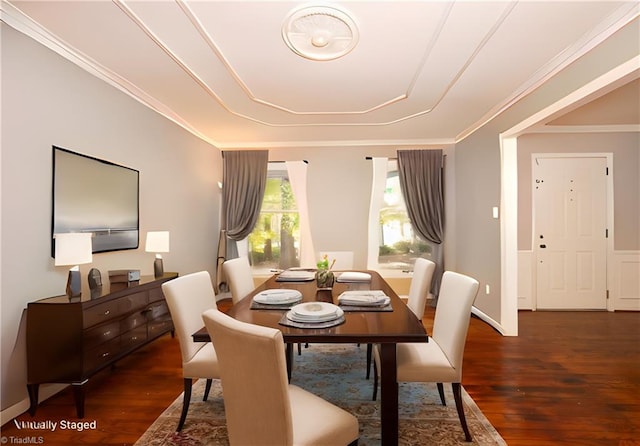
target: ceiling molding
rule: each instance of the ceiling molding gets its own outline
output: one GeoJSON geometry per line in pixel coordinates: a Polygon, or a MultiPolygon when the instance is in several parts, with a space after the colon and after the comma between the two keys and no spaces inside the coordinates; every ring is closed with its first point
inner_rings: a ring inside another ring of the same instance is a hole
{"type": "MultiPolygon", "coordinates": [[[[159,100],[153,96],[155,84],[142,84],[138,87],[117,72],[127,73],[128,66],[116,64],[105,67],[96,61],[103,61],[100,53],[91,53],[91,45],[78,45],[83,51],[74,49],[71,44],[55,36],[7,1],[1,0],[2,21],[45,46],[83,69],[175,123],[211,145],[222,148],[265,147],[311,147],[391,145],[423,145],[456,144],[537,90],[542,85],[625,26],[638,18],[640,11],[638,2],[615,3],[610,8],[603,3],[585,9],[589,16],[571,33],[560,33],[556,42],[551,39],[544,51],[539,53],[539,60],[548,62],[538,68],[532,63],[517,73],[516,88],[496,88],[461,107],[454,99],[473,95],[469,80],[478,73],[486,77],[488,58],[501,53],[501,40],[531,13],[535,18],[531,25],[539,26],[542,12],[554,11],[549,7],[534,8],[528,2],[509,2],[494,9],[476,24],[474,37],[466,40],[464,49],[439,77],[435,70],[443,60],[449,45],[460,42],[453,35],[455,30],[481,11],[478,7],[468,9],[461,3],[450,2],[439,4],[426,31],[417,36],[420,40],[409,52],[410,70],[396,77],[393,69],[385,74],[399,83],[383,93],[406,91],[383,102],[377,97],[365,108],[358,108],[357,103],[369,90],[374,98],[377,90],[363,89],[353,102],[339,101],[354,107],[339,110],[319,95],[312,96],[311,100],[295,100],[286,105],[314,105],[314,97],[326,106],[316,106],[318,111],[300,110],[277,103],[278,95],[286,91],[282,85],[271,101],[258,97],[241,74],[249,65],[233,66],[233,49],[225,39],[215,41],[196,13],[219,11],[217,7],[199,10],[197,4],[177,0],[164,9],[157,20],[145,23],[145,12],[153,14],[156,10],[138,8],[141,3],[118,0],[101,4],[115,17],[120,17],[113,4],[148,38],[138,42],[155,45],[170,59],[160,58],[153,61],[166,65],[174,73],[173,64],[188,76],[175,77],[184,80],[183,90],[176,90],[175,95],[184,92],[192,94],[174,109],[170,99],[159,100]],[[233,90],[219,90],[220,85],[214,85],[212,74],[197,66],[190,66],[189,56],[177,49],[190,43],[198,46],[200,59],[211,51],[217,74],[233,90]],[[179,19],[188,38],[195,39],[178,41],[165,32],[172,19],[179,19]],[[304,139],[305,130],[324,129],[310,132],[309,138],[336,138],[319,142],[304,139]],[[196,113],[206,112],[206,119],[217,124],[207,128],[196,113]],[[367,129],[385,139],[368,140],[367,129]],[[265,106],[254,111],[248,108],[250,103],[265,106]],[[194,99],[200,108],[188,106],[188,99],[194,99]],[[512,20],[510,16],[518,4],[522,6],[512,20]],[[237,94],[238,104],[234,103],[231,94],[237,94]],[[475,115],[467,113],[467,108],[474,108],[475,115]],[[598,19],[598,12],[608,11],[598,19]],[[400,111],[407,103],[411,108],[400,111]],[[425,82],[438,80],[434,85],[425,82]],[[286,141],[289,136],[297,141],[286,141]],[[248,126],[242,130],[242,121],[248,126]],[[199,89],[204,92],[198,99],[199,89]]],[[[58,6],[45,2],[40,6],[29,8],[29,1],[17,4],[46,24],[50,21],[53,29],[72,42],[78,43],[84,35],[72,32],[62,15],[77,13],[70,2],[58,6]]],[[[120,47],[94,46],[116,61],[118,54],[107,51],[127,51],[119,41],[120,47]]],[[[236,2],[219,2],[225,4],[224,12],[243,12],[236,2]]],[[[504,61],[515,48],[512,44],[498,59],[504,61]]],[[[567,16],[578,8],[568,6],[560,9],[567,16]]],[[[209,26],[222,23],[220,16],[209,24],[202,15],[203,22],[209,26]]],[[[100,44],[101,33],[86,35],[100,44]]],[[[336,92],[336,98],[348,97],[349,91],[343,88],[340,96],[336,92]]],[[[556,29],[562,29],[561,15],[557,17],[556,29]]],[[[389,64],[382,60],[371,57],[367,61],[389,64]]],[[[276,24],[279,11],[268,19],[276,24]]],[[[375,22],[385,16],[368,16],[375,22]]],[[[142,35],[132,28],[130,36],[142,35]]],[[[412,10],[422,13],[430,10],[422,8],[412,10]]],[[[395,48],[409,49],[399,45],[394,41],[395,48]]],[[[403,2],[408,7],[417,3],[403,2]]],[[[88,20],[96,20],[89,13],[88,20]]],[[[131,68],[142,70],[140,65],[131,68]]],[[[251,85],[260,88],[262,84],[251,85]]]]}
{"type": "Polygon", "coordinates": [[[640,132],[640,124],[627,124],[625,125],[552,125],[546,125],[532,129],[531,129],[529,133],[636,133],[640,132]]]}
{"type": "Polygon", "coordinates": [[[370,148],[379,147],[447,147],[455,145],[455,141],[448,139],[435,139],[431,140],[344,140],[311,142],[307,141],[273,141],[258,143],[235,143],[223,144],[217,147],[226,150],[237,150],[267,148],[304,149],[312,148],[355,147],[366,147],[370,148]]]}
{"type": "Polygon", "coordinates": [[[561,71],[603,42],[625,26],[640,16],[638,4],[625,7],[620,7],[609,19],[604,25],[596,28],[573,46],[565,50],[547,65],[538,70],[537,75],[521,86],[514,95],[495,107],[480,119],[456,137],[456,141],[461,141],[485,125],[499,115],[530,94],[561,71]]]}
{"type": "Polygon", "coordinates": [[[580,104],[596,95],[602,90],[608,88],[612,83],[621,82],[625,83],[632,78],[640,77],[640,54],[595,79],[575,91],[529,117],[515,126],[502,133],[500,138],[510,138],[517,137],[525,133],[529,133],[535,131],[546,122],[553,119],[567,110],[576,104],[580,104]]]}
{"type": "Polygon", "coordinates": [[[191,133],[195,136],[215,146],[215,142],[201,133],[169,108],[124,78],[98,63],[89,57],[74,49],[65,42],[52,34],[6,1],[0,1],[1,21],[29,37],[68,60],[87,72],[119,90],[143,105],[155,111],[191,133]]]}

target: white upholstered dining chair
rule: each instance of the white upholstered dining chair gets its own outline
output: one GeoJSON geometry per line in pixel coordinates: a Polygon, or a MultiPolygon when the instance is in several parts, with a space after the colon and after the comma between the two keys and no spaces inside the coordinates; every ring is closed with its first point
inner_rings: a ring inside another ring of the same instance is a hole
{"type": "MultiPolygon", "coordinates": [[[[420,321],[424,316],[425,308],[431,285],[432,280],[436,265],[435,263],[427,259],[421,258],[416,258],[414,265],[413,272],[408,295],[407,304],[409,308],[416,316],[420,321]]],[[[369,379],[371,366],[372,354],[372,344],[368,344],[367,349],[367,364],[366,379],[369,379]]]]}
{"type": "Polygon", "coordinates": [[[215,296],[210,276],[206,270],[182,276],[163,283],[162,288],[172,319],[181,350],[184,390],[182,413],[178,424],[177,431],[181,431],[185,422],[189,407],[192,389],[192,382],[194,378],[203,378],[207,380],[203,399],[206,402],[212,383],[212,379],[220,379],[217,355],[211,342],[203,343],[194,342],[191,335],[202,327],[202,313],[207,310],[217,308],[215,296]]]}
{"type": "MultiPolygon", "coordinates": [[[[461,390],[463,355],[471,313],[471,308],[476,297],[479,284],[475,279],[452,271],[446,271],[443,275],[434,319],[433,332],[427,343],[397,343],[396,355],[397,359],[397,382],[436,382],[442,404],[446,405],[444,394],[443,383],[451,383],[457,411],[465,436],[466,441],[471,441],[471,435],[467,425],[462,402],[461,390]]],[[[374,347],[374,400],[376,400],[378,376],[380,368],[380,358],[378,349],[374,347]]]]}
{"type": "Polygon", "coordinates": [[[251,267],[248,258],[243,256],[234,259],[226,260],[223,264],[223,271],[229,283],[229,287],[234,304],[245,297],[255,289],[251,267]]]}
{"type": "Polygon", "coordinates": [[[321,446],[356,445],[359,435],[358,421],[353,415],[317,396],[288,383],[283,335],[279,330],[238,321],[217,310],[209,310],[203,313],[202,318],[218,353],[227,426],[230,444],[243,446],[260,445],[316,445],[321,446]]]}

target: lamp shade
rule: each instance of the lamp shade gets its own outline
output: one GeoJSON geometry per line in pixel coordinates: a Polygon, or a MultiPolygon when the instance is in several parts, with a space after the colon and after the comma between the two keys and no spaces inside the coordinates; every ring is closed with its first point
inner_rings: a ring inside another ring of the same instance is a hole
{"type": "Polygon", "coordinates": [[[57,266],[85,264],[92,262],[92,248],[91,233],[62,233],[54,235],[55,241],[55,265],[57,266]]]}
{"type": "Polygon", "coordinates": [[[158,253],[165,252],[169,252],[169,231],[151,231],[147,233],[145,251],[158,253]]]}

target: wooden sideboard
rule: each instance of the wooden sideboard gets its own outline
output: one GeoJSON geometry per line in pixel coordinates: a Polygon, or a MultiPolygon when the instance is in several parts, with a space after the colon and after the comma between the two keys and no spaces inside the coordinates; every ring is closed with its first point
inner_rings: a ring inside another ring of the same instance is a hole
{"type": "Polygon", "coordinates": [[[178,273],[165,273],[162,277],[142,276],[138,282],[126,283],[104,283],[100,289],[95,290],[83,289],[81,297],[71,298],[65,295],[42,299],[28,304],[27,313],[27,380],[30,403],[29,414],[34,415],[37,409],[39,385],[43,383],[67,383],[73,385],[78,418],[84,417],[84,386],[90,377],[142,346],[168,332],[173,332],[173,325],[161,287],[162,283],[177,277],[178,273]]]}

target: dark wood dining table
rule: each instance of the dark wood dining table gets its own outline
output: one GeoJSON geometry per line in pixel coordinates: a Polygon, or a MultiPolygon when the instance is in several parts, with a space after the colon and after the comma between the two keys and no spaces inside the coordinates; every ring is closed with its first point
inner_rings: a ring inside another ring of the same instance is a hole
{"type": "MultiPolygon", "coordinates": [[[[376,271],[361,271],[371,275],[371,282],[335,282],[331,289],[318,289],[315,281],[278,281],[278,274],[272,276],[251,293],[231,307],[227,314],[240,321],[279,329],[283,334],[289,358],[292,354],[292,345],[296,343],[347,343],[380,344],[381,374],[381,436],[383,445],[398,445],[398,388],[396,366],[396,344],[404,342],[428,342],[428,336],[422,323],[398,296],[384,279],[376,271]],[[392,311],[355,311],[343,306],[345,318],[344,322],[339,325],[327,328],[295,328],[278,323],[287,310],[251,309],[253,296],[261,291],[274,288],[295,289],[302,293],[302,302],[320,301],[338,304],[338,296],[343,292],[349,290],[382,290],[391,300],[390,304],[392,311]]],[[[192,335],[195,342],[211,341],[207,331],[203,328],[192,335]]],[[[336,277],[341,273],[337,272],[336,277]]]]}

